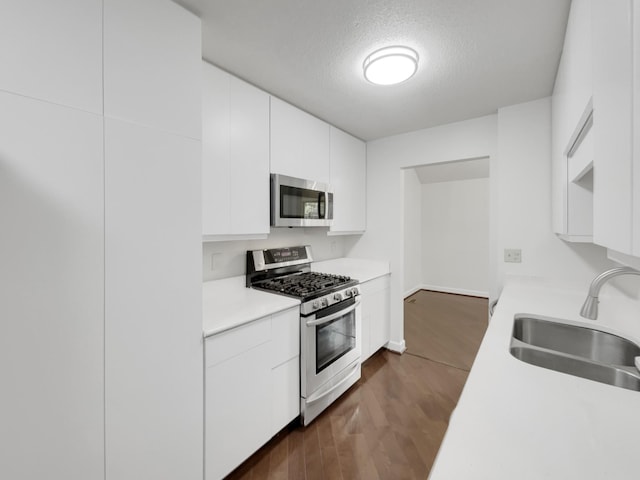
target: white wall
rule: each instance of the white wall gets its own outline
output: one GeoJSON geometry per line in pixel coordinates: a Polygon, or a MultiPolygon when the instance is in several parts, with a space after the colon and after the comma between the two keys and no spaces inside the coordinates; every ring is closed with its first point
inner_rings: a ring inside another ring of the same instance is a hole
{"type": "Polygon", "coordinates": [[[549,97],[540,100],[499,109],[498,118],[498,156],[495,171],[492,166],[491,175],[495,180],[497,200],[494,211],[497,219],[496,252],[499,260],[496,280],[492,285],[492,297],[498,294],[504,281],[505,275],[514,274],[556,278],[584,282],[586,289],[594,274],[615,265],[606,258],[604,248],[588,244],[572,244],[564,242],[552,233],[551,202],[551,162],[550,158],[551,142],[551,103],[549,97]],[[503,263],[503,248],[522,248],[522,263],[503,263]]]}
{"type": "Polygon", "coordinates": [[[401,351],[404,347],[403,303],[404,285],[404,175],[401,169],[427,164],[489,156],[490,160],[489,199],[490,211],[489,292],[492,299],[499,295],[506,274],[515,274],[561,278],[583,282],[586,288],[595,274],[613,265],[606,257],[604,250],[597,246],[567,244],[551,233],[550,174],[550,98],[538,100],[501,109],[498,114],[381,139],[367,143],[367,178],[368,206],[366,233],[359,238],[348,239],[346,245],[347,256],[353,257],[389,260],[391,265],[391,323],[389,348],[401,351]],[[502,252],[503,248],[521,248],[523,261],[519,264],[504,264],[502,252]]]}
{"type": "Polygon", "coordinates": [[[421,208],[422,200],[422,187],[415,169],[403,169],[404,193],[404,278],[403,291],[405,297],[419,289],[422,283],[422,257],[423,253],[421,208]]]}
{"type": "Polygon", "coordinates": [[[421,217],[422,233],[422,283],[424,288],[455,293],[483,296],[488,296],[489,285],[489,178],[430,183],[422,185],[421,197],[422,213],[421,217]]]}
{"type": "Polygon", "coordinates": [[[345,257],[345,243],[349,237],[341,236],[327,236],[328,228],[272,228],[268,238],[257,240],[242,240],[218,242],[209,242],[203,243],[203,281],[208,281],[246,274],[246,251],[251,250],[302,245],[310,245],[314,261],[345,257]]]}
{"type": "Polygon", "coordinates": [[[346,247],[348,256],[352,257],[388,260],[391,266],[391,318],[389,347],[396,350],[404,350],[403,300],[404,288],[404,201],[403,168],[446,161],[495,156],[497,129],[497,117],[492,115],[475,119],[380,139],[367,144],[367,232],[359,238],[348,239],[346,247]]]}

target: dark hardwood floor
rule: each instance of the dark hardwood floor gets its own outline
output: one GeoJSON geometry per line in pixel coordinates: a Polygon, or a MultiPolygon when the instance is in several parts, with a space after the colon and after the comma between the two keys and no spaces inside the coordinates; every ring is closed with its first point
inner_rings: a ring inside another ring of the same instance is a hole
{"type": "MultiPolygon", "coordinates": [[[[461,346],[456,339],[460,335],[468,336],[457,330],[469,328],[466,312],[483,311],[485,320],[482,328],[472,325],[473,329],[483,333],[486,328],[486,300],[480,304],[472,297],[452,298],[455,307],[441,309],[449,321],[440,321],[441,328],[432,330],[430,324],[432,304],[430,292],[425,296],[418,292],[405,301],[405,338],[420,355],[409,353],[398,355],[382,349],[363,364],[361,380],[348,391],[306,428],[293,423],[227,477],[231,479],[368,479],[426,479],[447,427],[450,415],[457,402],[468,373],[468,368],[452,366],[451,356],[446,357],[444,363],[425,358],[420,343],[431,336],[441,336],[444,343],[450,342],[458,354],[467,347],[472,353],[464,352],[465,365],[475,354],[483,334],[475,335],[477,345],[466,341],[461,346]],[[425,328],[430,334],[419,333],[410,340],[406,322],[412,322],[411,328],[418,330],[425,328]],[[473,305],[462,308],[466,298],[473,305]],[[419,318],[424,319],[425,326],[419,326],[419,318]]],[[[440,345],[437,351],[447,351],[447,345],[440,345]]]]}
{"type": "Polygon", "coordinates": [[[488,300],[484,298],[474,297],[422,290],[405,299],[405,339],[408,353],[469,371],[488,325],[488,300]]]}

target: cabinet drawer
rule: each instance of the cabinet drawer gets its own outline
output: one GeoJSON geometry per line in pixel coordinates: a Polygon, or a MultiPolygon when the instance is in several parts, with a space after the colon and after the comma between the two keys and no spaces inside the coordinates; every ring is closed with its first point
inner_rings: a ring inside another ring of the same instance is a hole
{"type": "Polygon", "coordinates": [[[296,307],[279,313],[272,316],[271,332],[271,366],[276,367],[293,358],[299,356],[300,350],[300,319],[299,308],[296,307]]]}
{"type": "Polygon", "coordinates": [[[206,339],[205,346],[205,361],[206,367],[210,367],[240,354],[270,340],[271,332],[271,317],[264,317],[264,318],[222,333],[213,336],[206,339]]]}

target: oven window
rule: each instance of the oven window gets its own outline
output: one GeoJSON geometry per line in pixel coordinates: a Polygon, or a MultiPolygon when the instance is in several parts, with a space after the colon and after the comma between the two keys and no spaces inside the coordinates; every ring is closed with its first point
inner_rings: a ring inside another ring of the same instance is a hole
{"type": "Polygon", "coordinates": [[[316,327],[316,374],[329,366],[345,354],[354,349],[356,345],[356,320],[355,311],[352,311],[347,314],[329,323],[320,325],[316,327]]]}
{"type": "Polygon", "coordinates": [[[280,218],[308,219],[317,219],[324,217],[323,206],[321,202],[322,192],[282,185],[280,187],[280,218]]]}

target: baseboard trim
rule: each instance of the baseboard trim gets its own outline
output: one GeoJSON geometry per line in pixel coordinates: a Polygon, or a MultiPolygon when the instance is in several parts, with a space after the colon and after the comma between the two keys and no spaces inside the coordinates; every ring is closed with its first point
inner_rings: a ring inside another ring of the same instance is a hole
{"type": "Polygon", "coordinates": [[[389,341],[385,346],[387,349],[396,353],[402,354],[406,349],[406,344],[404,338],[402,341],[398,342],[393,341],[389,341]]]}
{"type": "Polygon", "coordinates": [[[449,293],[454,294],[485,298],[489,298],[489,292],[464,289],[431,285],[425,285],[420,286],[417,290],[427,290],[445,293],[449,293]]]}
{"type": "Polygon", "coordinates": [[[417,292],[423,289],[423,287],[419,285],[409,290],[404,293],[404,297],[405,299],[417,292]]]}

